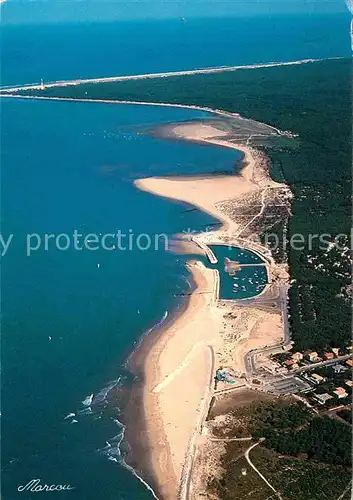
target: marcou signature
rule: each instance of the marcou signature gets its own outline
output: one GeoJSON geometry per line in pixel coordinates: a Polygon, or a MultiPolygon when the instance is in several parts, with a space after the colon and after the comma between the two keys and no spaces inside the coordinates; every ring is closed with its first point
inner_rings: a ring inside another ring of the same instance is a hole
{"type": "Polygon", "coordinates": [[[41,479],[32,479],[25,485],[21,485],[16,489],[20,492],[26,491],[37,492],[44,492],[67,491],[72,490],[75,488],[68,484],[61,485],[61,484],[54,485],[56,484],[47,485],[49,484],[41,484],[41,479]]]}

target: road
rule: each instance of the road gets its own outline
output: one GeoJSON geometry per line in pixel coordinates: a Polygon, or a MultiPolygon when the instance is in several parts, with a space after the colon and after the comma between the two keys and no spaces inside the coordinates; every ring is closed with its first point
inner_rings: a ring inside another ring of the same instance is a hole
{"type": "Polygon", "coordinates": [[[313,370],[314,369],[319,368],[324,366],[328,366],[334,364],[353,358],[353,354],[347,354],[349,355],[340,356],[331,360],[321,361],[323,362],[312,363],[303,367],[301,367],[296,370],[291,371],[291,374],[295,374],[313,370]]]}
{"type": "Polygon", "coordinates": [[[261,478],[274,493],[281,499],[281,495],[280,494],[267,480],[251,461],[249,455],[251,450],[260,444],[264,439],[265,438],[261,438],[260,441],[252,445],[246,450],[245,455],[244,455],[248,463],[252,468],[261,478]]]}
{"type": "Polygon", "coordinates": [[[352,481],[350,481],[348,485],[341,495],[335,500],[343,500],[344,496],[345,498],[346,492],[347,494],[350,490],[352,486],[352,481]]]}
{"type": "Polygon", "coordinates": [[[288,288],[289,288],[287,284],[282,284],[284,285],[279,285],[280,307],[281,307],[283,324],[284,336],[284,345],[289,344],[289,343],[291,339],[290,334],[290,330],[288,316],[288,288]]]}
{"type": "Polygon", "coordinates": [[[247,263],[249,264],[236,263],[236,268],[253,267],[268,267],[268,264],[264,262],[265,263],[247,263]]]}
{"type": "MultiPolygon", "coordinates": [[[[201,433],[205,423],[210,407],[211,402],[214,394],[214,379],[216,363],[216,358],[213,346],[211,345],[206,346],[210,349],[211,359],[211,367],[209,380],[206,388],[204,397],[201,403],[202,406],[199,418],[193,434],[190,440],[180,483],[179,494],[178,498],[182,500],[190,500],[191,481],[195,458],[196,452],[196,442],[198,437],[201,433]]],[[[215,303],[219,297],[219,292],[220,278],[218,270],[214,270],[215,276],[213,295],[213,302],[215,303]]]]}
{"type": "MultiPolygon", "coordinates": [[[[245,355],[244,360],[245,369],[248,376],[253,376],[257,373],[255,362],[255,356],[260,355],[265,355],[276,354],[283,352],[283,348],[290,343],[290,332],[288,316],[288,306],[287,302],[288,286],[287,284],[279,284],[278,287],[278,294],[277,299],[279,306],[281,310],[283,326],[283,343],[272,346],[266,346],[266,347],[250,351],[245,355]]],[[[256,298],[252,300],[252,305],[256,307],[256,298]]],[[[271,301],[275,300],[272,296],[270,300],[271,301]]]]}
{"type": "Polygon", "coordinates": [[[209,440],[215,442],[226,442],[243,441],[248,441],[252,440],[252,437],[234,438],[215,438],[209,437],[209,440]]]}
{"type": "Polygon", "coordinates": [[[352,411],[352,404],[348,404],[350,405],[341,405],[337,407],[327,410],[327,411],[323,413],[329,417],[329,418],[334,419],[338,421],[351,428],[352,428],[352,424],[347,421],[341,417],[338,413],[340,410],[344,409],[352,411]]]}
{"type": "Polygon", "coordinates": [[[245,355],[244,360],[245,369],[248,376],[255,376],[257,372],[254,357],[260,354],[265,355],[277,354],[283,351],[283,343],[278,345],[265,347],[260,349],[250,351],[245,355]]]}
{"type": "Polygon", "coordinates": [[[178,498],[181,500],[189,500],[190,498],[191,481],[195,458],[196,452],[196,441],[201,432],[207,417],[214,391],[215,356],[213,346],[208,346],[211,352],[211,361],[212,367],[208,386],[206,389],[202,404],[202,407],[198,423],[195,429],[195,431],[190,440],[180,484],[180,492],[178,498]]]}
{"type": "MultiPolygon", "coordinates": [[[[265,199],[268,188],[269,187],[265,187],[262,191],[261,196],[261,203],[259,212],[255,215],[254,215],[250,221],[235,234],[235,238],[238,238],[255,220],[256,219],[261,217],[266,207],[265,199]]],[[[248,140],[249,142],[249,137],[248,140]]]]}
{"type": "Polygon", "coordinates": [[[238,390],[243,387],[247,387],[247,385],[244,380],[244,383],[239,384],[232,386],[228,388],[217,390],[214,391],[214,395],[217,396],[224,394],[230,393],[238,390]]]}

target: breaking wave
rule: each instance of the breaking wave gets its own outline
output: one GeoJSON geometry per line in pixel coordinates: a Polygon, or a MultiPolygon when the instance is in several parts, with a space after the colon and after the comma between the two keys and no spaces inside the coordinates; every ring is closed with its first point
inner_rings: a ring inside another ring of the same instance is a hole
{"type": "Polygon", "coordinates": [[[136,471],[136,470],[125,462],[123,454],[121,451],[121,445],[124,439],[125,431],[125,426],[117,419],[113,419],[114,423],[116,423],[119,429],[119,433],[106,441],[106,446],[98,450],[99,453],[106,456],[109,460],[117,463],[125,468],[131,472],[145,487],[152,495],[156,500],[159,500],[156,494],[153,489],[136,471]]]}

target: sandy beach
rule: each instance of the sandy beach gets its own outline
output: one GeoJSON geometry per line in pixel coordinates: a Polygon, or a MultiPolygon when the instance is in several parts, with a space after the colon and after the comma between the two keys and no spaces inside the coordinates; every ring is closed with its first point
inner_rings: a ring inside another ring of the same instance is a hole
{"type": "Polygon", "coordinates": [[[139,440],[144,442],[143,447],[148,454],[160,497],[164,499],[177,499],[178,487],[190,439],[195,429],[195,423],[203,411],[202,401],[210,382],[210,374],[214,369],[211,347],[216,341],[221,323],[221,317],[214,306],[216,294],[217,272],[206,268],[201,263],[190,263],[190,270],[197,287],[190,297],[186,310],[153,341],[149,342],[149,347],[143,346],[144,355],[133,356],[131,365],[135,371],[139,368],[143,375],[142,399],[144,420],[143,432],[140,431],[139,440]]]}
{"type": "Polygon", "coordinates": [[[139,189],[158,195],[192,204],[223,222],[223,230],[232,232],[234,228],[234,221],[224,213],[217,209],[216,204],[221,201],[228,200],[249,192],[254,188],[254,173],[255,159],[250,148],[245,146],[232,144],[226,140],[227,132],[216,129],[210,125],[198,124],[175,125],[171,131],[175,138],[180,138],[201,143],[213,144],[238,150],[244,153],[243,165],[238,175],[206,176],[202,177],[198,176],[191,177],[167,178],[156,177],[138,180],[136,184],[139,189]]]}
{"type": "MultiPolygon", "coordinates": [[[[243,355],[251,348],[277,342],[281,335],[281,319],[279,315],[256,310],[255,316],[250,309],[238,308],[234,305],[218,304],[219,275],[217,271],[206,268],[201,262],[195,261],[189,264],[196,287],[184,312],[153,341],[139,360],[139,367],[143,374],[143,383],[140,396],[142,400],[144,423],[140,438],[144,440],[143,450],[148,453],[150,470],[154,478],[155,487],[159,498],[165,500],[188,499],[188,479],[198,438],[206,417],[214,384],[213,379],[217,367],[222,363],[242,372],[244,368],[243,355]]],[[[217,234],[230,236],[239,230],[237,221],[219,207],[220,203],[236,200],[277,184],[271,180],[258,160],[257,152],[245,144],[235,144],[227,139],[227,132],[204,123],[187,123],[173,126],[169,131],[169,137],[213,144],[242,151],[245,155],[240,169],[232,175],[179,178],[149,178],[136,181],[137,188],[154,194],[188,203],[212,215],[223,223],[222,227],[212,232],[212,239],[217,234]]]]}

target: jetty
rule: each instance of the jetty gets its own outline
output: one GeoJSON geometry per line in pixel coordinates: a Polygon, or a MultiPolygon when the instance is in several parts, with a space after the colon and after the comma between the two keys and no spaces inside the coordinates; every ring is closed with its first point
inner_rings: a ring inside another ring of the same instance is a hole
{"type": "Polygon", "coordinates": [[[208,258],[211,264],[216,264],[218,263],[218,259],[217,258],[211,249],[211,248],[201,241],[195,236],[191,238],[191,242],[192,241],[200,247],[204,252],[208,258]]]}

